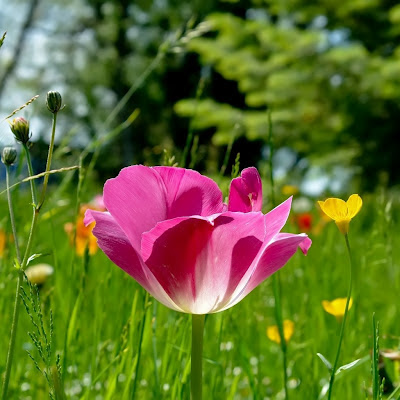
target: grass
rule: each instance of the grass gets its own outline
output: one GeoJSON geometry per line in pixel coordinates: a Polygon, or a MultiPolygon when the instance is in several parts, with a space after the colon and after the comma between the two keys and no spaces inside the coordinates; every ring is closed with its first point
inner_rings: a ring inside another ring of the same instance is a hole
{"type": "MultiPolygon", "coordinates": [[[[47,262],[55,267],[54,275],[39,289],[45,327],[49,329],[50,309],[54,319],[52,363],[55,367],[56,354],[60,354],[64,388],[68,399],[190,399],[190,360],[191,316],[169,310],[151,298],[147,299],[145,292],[133,279],[111,263],[100,250],[94,256],[78,257],[71,246],[63,227],[66,222],[74,220],[76,186],[71,184],[46,201],[32,251],[44,255],[31,263],[47,262]],[[143,340],[140,344],[140,334],[143,328],[143,340]],[[137,365],[139,346],[141,355],[137,365]]],[[[364,208],[351,224],[349,236],[355,263],[353,303],[348,319],[338,366],[362,359],[358,365],[340,373],[335,382],[332,399],[359,399],[372,398],[371,360],[373,344],[372,314],[379,323],[380,348],[400,348],[400,335],[398,305],[398,289],[400,285],[399,203],[388,208],[389,195],[377,194],[364,197],[364,208]]],[[[288,363],[289,395],[291,400],[318,399],[323,388],[329,382],[329,372],[316,354],[321,353],[332,363],[335,356],[340,326],[334,317],[325,313],[321,305],[322,300],[346,296],[349,264],[344,240],[332,221],[317,235],[310,234],[314,243],[306,258],[299,251],[281,271],[282,303],[283,318],[295,321],[295,332],[288,345],[288,363]]],[[[207,316],[205,323],[203,363],[203,399],[283,399],[282,357],[279,345],[266,339],[266,327],[275,323],[272,281],[267,280],[236,306],[224,312],[207,316]]],[[[28,315],[22,307],[10,384],[9,399],[48,399],[48,384],[29,357],[27,351],[36,359],[40,368],[44,367],[28,333],[35,331],[28,315]]],[[[11,322],[17,272],[12,266],[15,255],[13,246],[10,242],[0,262],[0,373],[4,372],[11,322]]],[[[25,185],[14,190],[14,203],[21,246],[25,246],[30,224],[29,191],[25,185]]],[[[2,227],[10,233],[6,197],[2,195],[0,205],[2,227]]],[[[394,375],[394,366],[389,361],[385,367],[390,377],[394,375]]],[[[82,198],[87,201],[96,193],[92,188],[89,193],[81,193],[82,198]]],[[[284,230],[297,232],[290,221],[284,230]]]]}

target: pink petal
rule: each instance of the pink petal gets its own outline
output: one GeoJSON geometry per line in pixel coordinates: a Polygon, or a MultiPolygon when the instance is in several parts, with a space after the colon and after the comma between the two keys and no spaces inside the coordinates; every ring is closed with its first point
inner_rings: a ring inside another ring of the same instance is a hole
{"type": "Polygon", "coordinates": [[[253,211],[261,211],[262,207],[262,184],[260,176],[256,168],[251,167],[243,170],[240,177],[233,179],[230,186],[228,209],[230,211],[248,212],[253,211]]]}
{"type": "Polygon", "coordinates": [[[136,165],[122,169],[117,177],[107,181],[104,186],[104,202],[108,210],[125,233],[134,248],[138,251],[140,250],[141,237],[142,233],[149,230],[154,227],[156,223],[166,218],[167,214],[167,205],[165,199],[165,191],[163,182],[157,173],[151,168],[140,165],[136,165]]]}
{"type": "Polygon", "coordinates": [[[268,245],[269,241],[270,241],[279,233],[286,223],[291,209],[292,196],[285,201],[266,214],[264,218],[265,219],[266,235],[264,239],[264,246],[268,245]]]}
{"type": "Polygon", "coordinates": [[[261,246],[265,234],[264,217],[261,213],[234,213],[228,212],[208,219],[200,217],[178,218],[159,223],[153,230],[144,234],[142,242],[142,255],[146,264],[167,293],[180,308],[187,312],[198,314],[216,312],[231,300],[231,295],[253,261],[261,246]]]}
{"type": "Polygon", "coordinates": [[[143,287],[158,300],[166,306],[175,310],[182,311],[169,297],[155,279],[153,275],[147,268],[140,256],[133,248],[125,234],[111,215],[106,212],[101,212],[90,210],[86,210],[84,222],[86,226],[94,221],[96,222],[93,232],[97,239],[99,246],[110,260],[130,275],[143,287]]]}
{"type": "Polygon", "coordinates": [[[224,309],[231,307],[240,301],[256,287],[275,272],[284,266],[295,253],[298,247],[302,248],[302,250],[308,249],[311,244],[311,242],[305,233],[297,235],[293,234],[280,234],[275,237],[274,241],[261,250],[259,257],[255,258],[255,263],[248,269],[250,270],[254,267],[253,273],[244,288],[230,304],[224,309]]]}
{"type": "Polygon", "coordinates": [[[184,216],[197,215],[206,216],[222,212],[223,205],[222,193],[217,184],[211,179],[200,174],[196,171],[188,169],[169,167],[154,167],[154,169],[160,176],[165,186],[166,197],[168,212],[167,219],[184,216]]]}
{"type": "Polygon", "coordinates": [[[140,250],[141,234],[150,230],[160,221],[177,217],[193,215],[201,215],[205,216],[221,212],[223,207],[222,194],[215,182],[210,179],[199,174],[198,172],[181,168],[167,167],[157,167],[153,168],[137,165],[124,168],[116,178],[108,180],[104,187],[104,201],[107,208],[128,237],[135,249],[140,250]]]}

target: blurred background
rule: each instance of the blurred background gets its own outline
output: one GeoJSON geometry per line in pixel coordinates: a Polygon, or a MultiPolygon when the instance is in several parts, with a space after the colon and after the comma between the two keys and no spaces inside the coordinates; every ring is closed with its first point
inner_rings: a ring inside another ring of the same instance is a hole
{"type": "MultiPolygon", "coordinates": [[[[48,90],[59,90],[67,107],[60,115],[57,135],[58,163],[66,165],[94,140],[101,148],[95,162],[95,179],[101,182],[117,173],[122,166],[139,163],[154,165],[167,161],[213,174],[223,173],[228,176],[239,152],[241,168],[254,165],[266,172],[270,152],[269,117],[272,123],[276,181],[299,186],[302,193],[312,196],[338,194],[351,190],[372,191],[378,186],[396,186],[400,179],[399,134],[400,126],[400,5],[397,0],[343,0],[340,4],[330,0],[308,1],[304,0],[202,1],[161,0],[149,1],[115,0],[111,1],[89,0],[0,0],[0,33],[8,31],[0,53],[0,147],[14,142],[5,117],[36,94],[41,98],[19,113],[31,121],[34,162],[39,170],[44,168],[51,121],[44,104],[45,95],[48,90]]],[[[93,145],[88,151],[89,159],[94,149],[93,145]]]]}

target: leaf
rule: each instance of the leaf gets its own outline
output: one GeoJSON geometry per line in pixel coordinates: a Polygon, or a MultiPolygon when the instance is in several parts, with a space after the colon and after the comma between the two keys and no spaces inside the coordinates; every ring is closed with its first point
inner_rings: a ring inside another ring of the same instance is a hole
{"type": "Polygon", "coordinates": [[[336,376],[343,372],[344,371],[350,370],[358,366],[363,363],[367,360],[369,359],[369,355],[366,359],[365,358],[355,360],[338,368],[335,374],[336,376]]]}
{"type": "Polygon", "coordinates": [[[321,360],[330,372],[331,372],[333,367],[332,368],[332,364],[320,353],[317,353],[317,355],[321,360]]]}
{"type": "Polygon", "coordinates": [[[38,254],[34,254],[32,255],[28,258],[26,266],[28,266],[30,263],[32,261],[44,255],[45,254],[39,253],[38,254]]]}
{"type": "Polygon", "coordinates": [[[17,258],[15,258],[14,261],[14,267],[18,270],[22,269],[21,268],[21,266],[17,258]]]}

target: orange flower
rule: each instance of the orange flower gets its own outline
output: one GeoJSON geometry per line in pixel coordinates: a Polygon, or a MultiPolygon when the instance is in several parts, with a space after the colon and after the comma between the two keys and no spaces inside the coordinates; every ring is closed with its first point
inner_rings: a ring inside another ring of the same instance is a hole
{"type": "Polygon", "coordinates": [[[5,232],[1,229],[0,230],[0,258],[2,258],[4,254],[5,247],[6,241],[6,236],[5,232]]]}
{"type": "MultiPolygon", "coordinates": [[[[97,195],[93,204],[86,204],[81,206],[80,211],[78,217],[76,221],[76,230],[75,247],[76,251],[79,256],[83,256],[83,255],[87,246],[90,255],[94,255],[98,249],[97,240],[92,231],[95,225],[94,222],[86,227],[83,221],[85,212],[89,207],[98,211],[104,211],[106,210],[103,204],[99,202],[97,195]]],[[[64,229],[68,235],[72,244],[73,241],[74,233],[74,228],[73,223],[69,222],[64,225],[64,229]]]]}
{"type": "Polygon", "coordinates": [[[311,231],[312,227],[313,217],[311,213],[305,212],[306,213],[297,214],[295,217],[295,222],[298,228],[301,232],[307,232],[311,231]]]}

